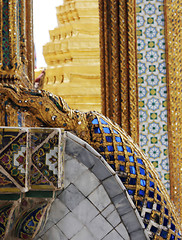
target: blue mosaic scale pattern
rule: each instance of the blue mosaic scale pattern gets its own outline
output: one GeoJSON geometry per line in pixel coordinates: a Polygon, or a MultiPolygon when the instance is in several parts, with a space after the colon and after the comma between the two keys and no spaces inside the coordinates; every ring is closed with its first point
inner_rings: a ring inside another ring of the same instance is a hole
{"type": "Polygon", "coordinates": [[[164,24],[164,0],[136,0],[137,5],[136,9],[137,13],[136,19],[137,25],[137,37],[138,79],[139,113],[140,145],[155,167],[163,183],[168,191],[170,190],[169,173],[168,144],[167,119],[167,93],[166,74],[165,51],[164,24]]]}
{"type": "MultiPolygon", "coordinates": [[[[92,122],[91,131],[92,133],[91,138],[93,142],[98,142],[96,150],[101,154],[110,165],[117,173],[119,177],[125,186],[129,194],[133,200],[136,207],[143,221],[149,235],[150,239],[168,239],[172,240],[174,239],[181,240],[181,231],[177,232],[177,227],[174,221],[174,217],[173,213],[169,209],[169,203],[166,196],[161,188],[160,184],[157,184],[157,178],[153,175],[152,171],[148,171],[146,161],[140,151],[138,151],[137,147],[133,147],[130,141],[124,137],[124,132],[120,132],[114,125],[112,129],[110,128],[108,123],[104,117],[96,117],[92,122]]],[[[96,146],[93,144],[94,148],[96,146]]]]}

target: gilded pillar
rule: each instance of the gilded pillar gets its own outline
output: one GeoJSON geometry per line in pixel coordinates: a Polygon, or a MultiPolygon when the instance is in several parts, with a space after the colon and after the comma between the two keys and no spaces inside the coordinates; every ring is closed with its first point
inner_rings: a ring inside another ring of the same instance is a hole
{"type": "Polygon", "coordinates": [[[170,172],[170,183],[171,197],[174,202],[179,215],[182,216],[182,17],[182,2],[177,0],[165,0],[165,18],[166,48],[167,77],[168,97],[168,124],[169,146],[170,172]]]}
{"type": "Polygon", "coordinates": [[[135,19],[135,1],[133,0],[128,1],[120,0],[119,1],[113,0],[99,0],[100,22],[100,35],[101,57],[101,81],[102,103],[102,113],[120,124],[125,131],[132,136],[132,137],[138,143],[138,112],[137,75],[136,52],[136,42],[135,19]]]}
{"type": "Polygon", "coordinates": [[[24,0],[25,2],[25,6],[26,24],[25,28],[26,30],[25,34],[26,36],[26,45],[27,43],[26,51],[27,63],[26,65],[27,69],[27,74],[29,79],[32,84],[34,80],[34,50],[33,33],[33,0],[24,0]]]}
{"type": "Polygon", "coordinates": [[[32,57],[27,57],[26,45],[28,39],[28,43],[33,42],[33,34],[31,34],[32,30],[30,27],[32,23],[32,17],[31,8],[28,8],[30,4],[32,7],[32,1],[20,0],[1,0],[0,3],[0,48],[0,77],[1,81],[12,82],[16,82],[16,81],[20,82],[24,85],[31,86],[32,76],[27,70],[28,61],[33,62],[32,57]],[[26,32],[29,28],[29,35],[27,36],[26,32]]]}

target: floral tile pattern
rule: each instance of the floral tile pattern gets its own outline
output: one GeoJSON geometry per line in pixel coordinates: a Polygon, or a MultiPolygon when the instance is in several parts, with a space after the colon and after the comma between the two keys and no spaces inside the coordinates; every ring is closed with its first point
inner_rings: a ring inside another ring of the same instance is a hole
{"type": "Polygon", "coordinates": [[[170,190],[169,177],[168,143],[167,122],[167,97],[166,74],[165,49],[164,26],[164,0],[136,0],[136,10],[137,14],[136,18],[137,28],[137,47],[138,69],[139,116],[140,128],[140,145],[153,164],[156,168],[164,184],[168,191],[170,190]]]}

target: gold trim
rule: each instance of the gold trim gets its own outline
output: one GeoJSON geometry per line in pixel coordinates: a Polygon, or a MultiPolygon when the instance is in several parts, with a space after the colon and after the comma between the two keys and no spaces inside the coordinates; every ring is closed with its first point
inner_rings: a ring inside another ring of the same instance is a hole
{"type": "Polygon", "coordinates": [[[121,86],[120,85],[121,91],[121,125],[124,130],[128,133],[131,134],[130,130],[129,111],[129,81],[128,74],[129,76],[128,69],[128,28],[127,24],[128,26],[127,20],[128,22],[127,15],[127,2],[124,0],[120,0],[119,3],[119,18],[120,22],[119,26],[120,40],[120,74],[121,74],[120,78],[120,82],[121,86]]]}
{"type": "MultiPolygon", "coordinates": [[[[3,2],[4,1],[0,0],[0,49],[2,49],[2,21],[3,23],[2,18],[2,14],[3,2]]],[[[1,66],[0,64],[0,68],[1,70],[3,56],[3,52],[1,50],[0,53],[0,62],[1,66]]]]}
{"type": "Polygon", "coordinates": [[[33,37],[33,0],[26,0],[25,4],[26,6],[26,32],[27,50],[27,59],[28,63],[27,68],[27,74],[31,84],[33,87],[34,75],[34,54],[33,37]]]}
{"type": "Polygon", "coordinates": [[[182,13],[181,1],[175,0],[165,0],[165,22],[166,44],[166,52],[167,74],[168,98],[168,125],[169,147],[170,176],[171,192],[171,198],[174,202],[179,215],[182,220],[182,176],[181,172],[182,166],[182,123],[181,119],[182,113],[182,70],[182,46],[181,42],[182,38],[182,21],[181,17],[182,13]]]}
{"type": "Polygon", "coordinates": [[[127,2],[128,10],[128,59],[129,79],[129,102],[130,122],[130,134],[134,141],[134,142],[139,143],[139,127],[138,106],[138,94],[137,73],[137,49],[136,42],[137,44],[136,27],[136,1],[134,0],[130,0],[127,2]]]}
{"type": "Polygon", "coordinates": [[[112,103],[112,119],[118,123],[122,122],[121,121],[121,115],[117,113],[119,113],[121,108],[120,93],[120,62],[118,61],[120,56],[120,49],[119,45],[120,41],[119,31],[118,25],[119,27],[119,14],[118,16],[119,7],[118,2],[114,0],[111,0],[110,14],[111,14],[110,22],[111,28],[111,43],[108,48],[111,48],[111,65],[110,63],[111,72],[110,77],[111,77],[110,81],[112,81],[112,86],[110,86],[110,91],[112,91],[112,94],[110,94],[110,100],[112,103]]]}
{"type": "Polygon", "coordinates": [[[0,192],[1,194],[3,193],[7,194],[5,193],[21,193],[21,190],[20,189],[11,187],[12,188],[8,188],[4,187],[6,188],[0,188],[0,192]]]}

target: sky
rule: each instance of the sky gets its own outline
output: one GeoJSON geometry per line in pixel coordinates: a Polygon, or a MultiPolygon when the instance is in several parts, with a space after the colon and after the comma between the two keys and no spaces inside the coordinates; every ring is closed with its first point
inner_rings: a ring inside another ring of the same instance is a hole
{"type": "Polygon", "coordinates": [[[50,39],[49,34],[49,30],[51,30],[58,26],[57,22],[56,13],[56,6],[62,5],[63,4],[63,0],[33,0],[34,24],[34,41],[36,54],[37,64],[37,68],[43,67],[47,67],[42,53],[43,49],[43,45],[45,45],[50,39]]]}

